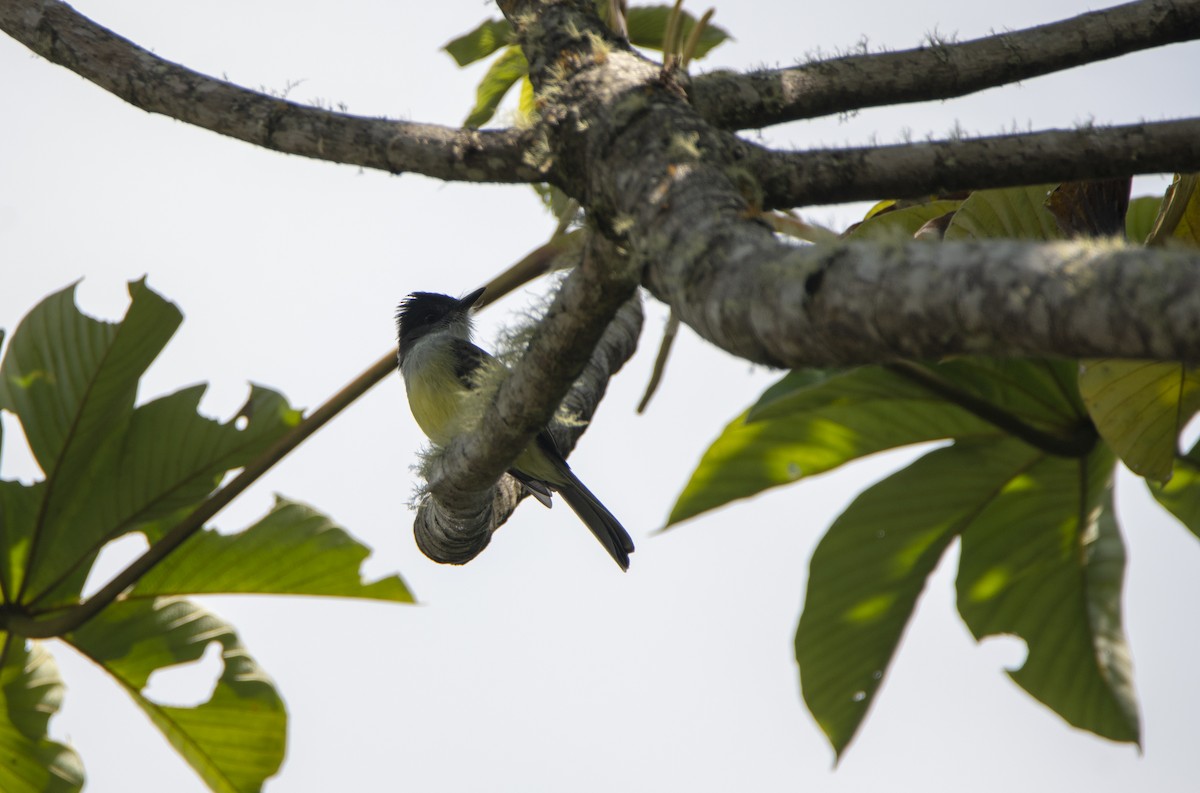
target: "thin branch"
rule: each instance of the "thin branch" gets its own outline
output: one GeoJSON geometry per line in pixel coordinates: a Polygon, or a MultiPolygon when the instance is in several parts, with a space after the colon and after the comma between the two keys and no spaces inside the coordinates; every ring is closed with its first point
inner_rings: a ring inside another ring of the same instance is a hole
{"type": "Polygon", "coordinates": [[[87,600],[52,617],[40,619],[24,614],[10,612],[0,614],[0,625],[3,629],[28,638],[46,638],[64,635],[78,628],[109,605],[150,570],[184,543],[209,520],[300,444],[372,387],[397,369],[395,354],[390,352],[326,402],[248,465],[224,487],[211,495],[185,518],[87,600]]]}
{"type": "Polygon", "coordinates": [[[1087,179],[1112,178],[1151,173],[1200,170],[1200,117],[1181,120],[1108,127],[1091,127],[959,140],[886,146],[794,152],[781,152],[753,147],[742,163],[761,180],[762,204],[768,208],[801,206],[883,198],[907,198],[961,190],[1087,179]]]}
{"type": "Polygon", "coordinates": [[[357,116],[302,105],[249,90],[196,72],[158,57],[98,25],[58,0],[0,0],[0,28],[37,54],[76,73],[139,108],[273,150],[394,173],[413,172],[440,179],[479,182],[529,183],[545,178],[522,159],[532,133],[523,130],[481,131],[357,116]]]}
{"type": "Polygon", "coordinates": [[[725,129],[759,128],[792,120],[805,119],[870,107],[950,98],[1160,46],[1200,38],[1200,3],[1190,0],[1143,0],[1024,30],[998,34],[959,44],[935,43],[913,50],[847,57],[809,63],[793,68],[744,74],[721,72],[694,78],[689,93],[699,113],[711,123],[725,129]]]}
{"type": "Polygon", "coordinates": [[[660,384],[663,377],[673,344],[677,336],[680,323],[679,318],[672,311],[665,325],[660,346],[646,390],[636,409],[637,414],[644,413],[660,384]]]}

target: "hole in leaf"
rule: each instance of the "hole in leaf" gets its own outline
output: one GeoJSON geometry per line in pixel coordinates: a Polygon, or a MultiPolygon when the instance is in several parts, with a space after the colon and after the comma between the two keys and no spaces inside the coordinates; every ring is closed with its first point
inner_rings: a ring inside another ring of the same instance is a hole
{"type": "Polygon", "coordinates": [[[145,536],[139,532],[132,532],[103,545],[86,579],[82,591],[85,598],[101,588],[116,574],[147,550],[149,546],[145,536]]]}
{"type": "Polygon", "coordinates": [[[159,704],[177,707],[194,707],[209,701],[223,670],[221,655],[222,647],[219,641],[209,641],[201,657],[196,661],[157,670],[152,673],[142,693],[148,698],[159,704]]]}
{"type": "Polygon", "coordinates": [[[248,427],[249,423],[249,418],[243,415],[238,415],[234,421],[234,425],[237,430],[242,431],[248,427]]]}
{"type": "Polygon", "coordinates": [[[1028,654],[1028,646],[1024,639],[1018,636],[1005,634],[983,638],[980,642],[980,646],[987,660],[995,662],[1009,671],[1015,671],[1023,666],[1028,654]]]}

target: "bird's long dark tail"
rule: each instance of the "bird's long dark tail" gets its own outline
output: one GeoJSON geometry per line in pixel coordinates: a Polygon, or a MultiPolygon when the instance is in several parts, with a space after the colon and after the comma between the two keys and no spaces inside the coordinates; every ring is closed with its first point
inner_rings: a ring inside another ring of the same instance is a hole
{"type": "Polygon", "coordinates": [[[555,486],[568,505],[587,526],[622,569],[627,570],[630,562],[629,554],[634,551],[634,544],[629,534],[617,519],[568,468],[563,472],[570,480],[570,485],[555,486]]]}

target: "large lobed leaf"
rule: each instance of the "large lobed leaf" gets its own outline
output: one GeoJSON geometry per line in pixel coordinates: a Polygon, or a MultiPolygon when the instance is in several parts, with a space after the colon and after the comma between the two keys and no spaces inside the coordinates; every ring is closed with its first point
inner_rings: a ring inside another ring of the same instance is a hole
{"type": "Polygon", "coordinates": [[[134,599],[115,603],[65,640],[103,667],[128,693],[213,791],[220,793],[247,793],[260,790],[264,781],[278,771],[284,757],[287,720],[285,707],[269,678],[242,646],[232,628],[214,615],[183,599],[175,598],[134,599]],[[142,693],[153,671],[200,659],[209,643],[215,641],[221,644],[223,671],[209,700],[194,707],[167,706],[151,700],[142,693]]]}
{"type": "Polygon", "coordinates": [[[1108,448],[1100,444],[1092,454],[1078,459],[1045,457],[1021,475],[1012,478],[963,533],[957,589],[959,610],[975,637],[1012,633],[1025,639],[1029,652],[1024,664],[1010,674],[1016,682],[1070,723],[1116,741],[1141,741],[1128,645],[1122,629],[1121,602],[1125,554],[1112,503],[1114,459],[1108,448]]]}
{"type": "Polygon", "coordinates": [[[136,597],[188,594],[296,594],[364,598],[413,603],[412,595],[400,577],[393,575],[369,584],[363,582],[358,569],[370,552],[324,515],[303,504],[277,497],[275,506],[263,519],[241,532],[225,536],[209,529],[198,533],[140,580],[129,596],[136,597]]]}
{"type": "MultiPolygon", "coordinates": [[[[50,296],[30,312],[10,338],[0,370],[0,406],[17,414],[46,478],[30,485],[0,480],[0,595],[30,616],[79,603],[81,587],[102,545],[128,532],[140,531],[153,543],[213,492],[228,471],[246,465],[298,424],[302,417],[276,392],[256,385],[238,418],[223,424],[196,413],[205,386],[192,386],[134,408],[138,379],[180,323],[179,311],[139,281],[130,285],[131,304],[123,322],[107,324],[81,314],[74,304],[73,287],[50,296]]],[[[365,584],[358,570],[369,551],[313,509],[281,499],[267,516],[243,533],[226,536],[203,530],[140,581],[136,588],[67,638],[116,677],[214,791],[257,791],[282,761],[287,719],[279,695],[225,623],[186,601],[159,595],[226,592],[326,595],[412,602],[412,596],[398,575],[365,584]],[[141,692],[151,671],[198,659],[210,640],[222,644],[225,672],[210,701],[195,708],[173,708],[149,701],[141,692]]],[[[5,708],[0,715],[0,790],[78,790],[83,773],[76,754],[46,738],[46,723],[62,692],[48,655],[35,644],[31,655],[17,639],[6,641],[3,672],[5,708]]]]}
{"type": "MultiPolygon", "coordinates": [[[[1178,365],[1112,362],[1091,365],[1081,395],[1078,365],[1071,361],[962,359],[926,365],[907,363],[842,372],[794,372],[770,388],[752,409],[729,425],[705,455],[672,513],[671,522],[877,451],[921,440],[952,439],[954,445],[931,453],[863,493],[835,522],[814,552],[805,607],[797,630],[796,650],[805,700],[839,755],[850,742],[873,701],[924,583],[951,541],[961,537],[962,551],[957,587],[959,611],[976,638],[1005,633],[1019,635],[1029,648],[1026,661],[1012,679],[1070,723],[1114,740],[1138,742],[1140,729],[1120,605],[1125,553],[1111,503],[1115,450],[1139,472],[1169,471],[1178,432],[1200,403],[1191,371],[1178,365]]],[[[1120,234],[1144,238],[1151,218],[1173,231],[1183,224],[1187,183],[1177,184],[1167,201],[1128,201],[1125,180],[974,192],[964,201],[891,208],[883,204],[849,234],[880,239],[938,226],[948,239],[1026,238],[1039,240],[1120,234]]],[[[1200,537],[1200,452],[1175,461],[1175,478],[1154,494],[1200,537]]]]}
{"type": "Polygon", "coordinates": [[[131,303],[123,323],[106,323],[82,315],[74,305],[74,285],[48,297],[24,318],[10,338],[0,370],[0,407],[14,413],[22,424],[29,446],[47,479],[32,526],[6,526],[7,553],[20,558],[9,562],[6,596],[25,603],[29,598],[30,578],[43,571],[42,585],[78,558],[79,546],[102,542],[103,537],[67,538],[71,513],[84,511],[78,495],[115,467],[119,446],[112,440],[123,435],[131,416],[139,378],[176,330],[182,318],[177,308],[137,281],[129,286],[131,303]]]}
{"type": "Polygon", "coordinates": [[[1032,447],[1012,440],[960,443],[931,453],[861,493],[829,529],[812,555],[805,604],[794,641],[803,694],[809,709],[839,756],[853,738],[869,709],[925,583],[946,549],[1005,483],[1031,466],[1042,455],[1032,447]]]}
{"type": "Polygon", "coordinates": [[[845,373],[815,376],[809,372],[793,372],[767,391],[755,408],[732,421],[706,451],[670,513],[669,526],[726,503],[838,467],[851,460],[888,448],[963,435],[994,432],[990,426],[918,385],[880,367],[864,367],[845,373]]]}
{"type": "Polygon", "coordinates": [[[99,549],[109,541],[198,503],[214,489],[226,471],[246,464],[301,420],[278,393],[256,386],[240,414],[247,426],[239,430],[235,420],[222,424],[196,413],[205,386],[194,386],[134,408],[133,401],[139,377],[176,329],[181,317],[177,309],[140,282],[130,284],[131,305],[122,323],[104,323],[82,314],[73,303],[74,286],[50,296],[30,312],[13,334],[0,369],[0,404],[16,413],[47,478],[28,493],[8,498],[25,506],[4,517],[0,540],[7,564],[0,567],[5,598],[42,609],[75,601],[99,549]]]}
{"type": "MultiPolygon", "coordinates": [[[[792,372],[770,388],[749,412],[733,420],[706,451],[670,514],[668,526],[727,503],[834,468],[877,451],[934,440],[1001,435],[1003,430],[919,383],[883,367],[863,367],[844,373],[792,372]]],[[[1067,435],[1077,430],[1083,413],[1075,391],[1071,364],[1036,360],[963,359],[925,368],[930,375],[949,388],[969,394],[1033,426],[1067,435]]]]}

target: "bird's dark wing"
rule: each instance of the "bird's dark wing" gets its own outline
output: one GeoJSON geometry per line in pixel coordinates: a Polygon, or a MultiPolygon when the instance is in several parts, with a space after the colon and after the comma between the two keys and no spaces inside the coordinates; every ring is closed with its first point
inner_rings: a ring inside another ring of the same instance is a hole
{"type": "Polygon", "coordinates": [[[469,341],[464,339],[454,338],[451,343],[454,349],[455,375],[464,388],[473,389],[478,385],[476,373],[479,368],[495,360],[493,356],[469,341]]]}

